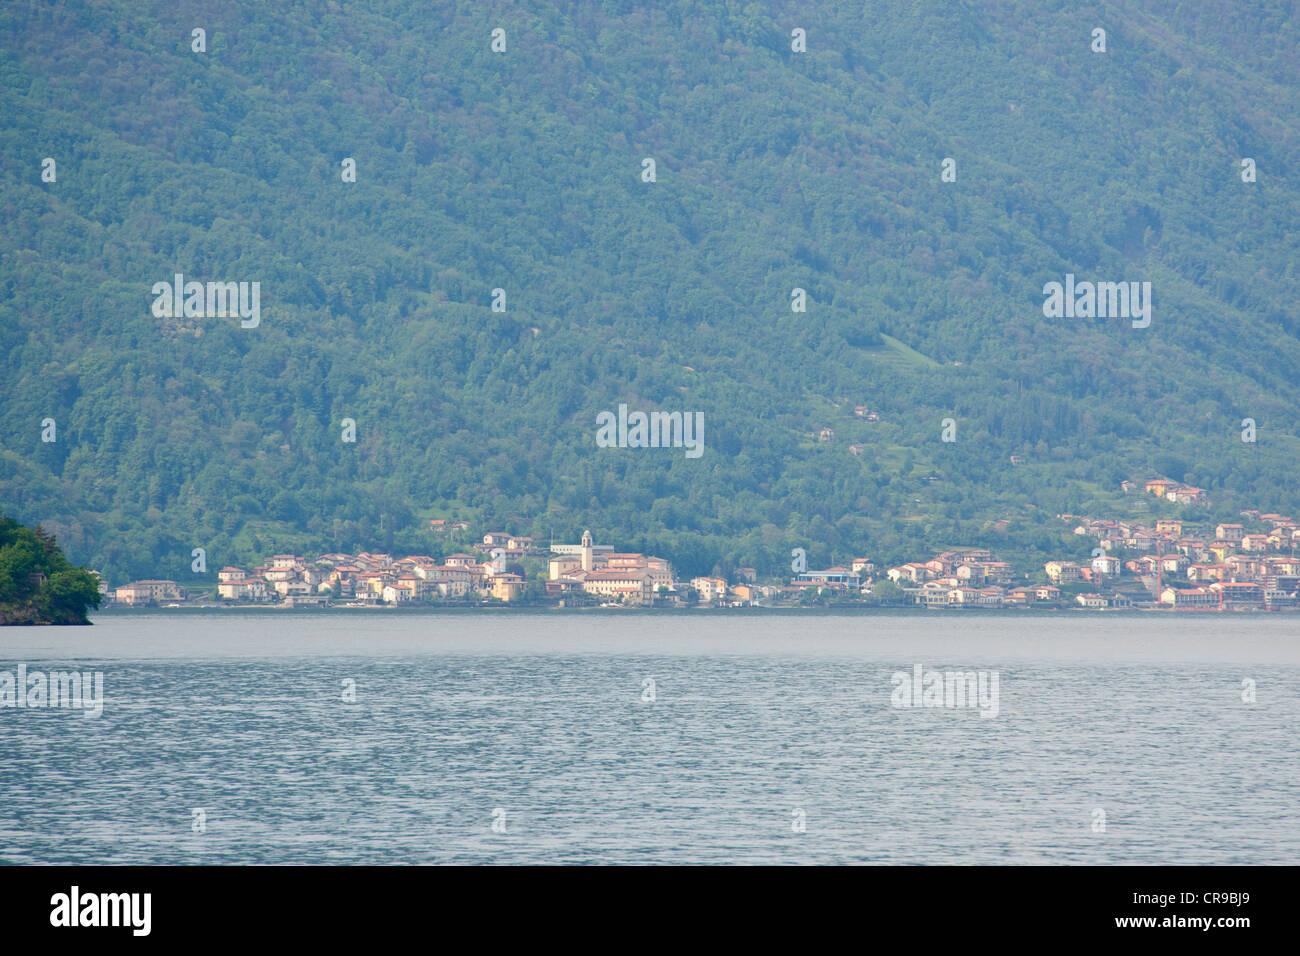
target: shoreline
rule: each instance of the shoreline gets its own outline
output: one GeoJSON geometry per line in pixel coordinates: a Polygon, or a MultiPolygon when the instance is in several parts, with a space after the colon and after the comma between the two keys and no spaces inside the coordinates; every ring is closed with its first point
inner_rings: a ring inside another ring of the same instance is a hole
{"type": "Polygon", "coordinates": [[[340,605],[294,607],[279,605],[229,605],[205,604],[173,607],[125,607],[101,609],[93,613],[92,620],[105,616],[141,616],[180,615],[213,612],[242,614],[257,613],[308,615],[355,612],[379,612],[409,616],[490,614],[573,615],[597,614],[651,616],[687,615],[713,617],[719,616],[850,615],[935,616],[949,614],[965,616],[1058,617],[1063,615],[1119,617],[1205,615],[1231,615],[1272,616],[1298,612],[1300,608],[1270,610],[1263,608],[1117,608],[1095,609],[1076,607],[983,608],[958,606],[944,607],[830,605],[817,607],[776,606],[670,608],[624,607],[559,607],[544,605],[509,605],[400,607],[391,605],[352,606],[340,605]]]}

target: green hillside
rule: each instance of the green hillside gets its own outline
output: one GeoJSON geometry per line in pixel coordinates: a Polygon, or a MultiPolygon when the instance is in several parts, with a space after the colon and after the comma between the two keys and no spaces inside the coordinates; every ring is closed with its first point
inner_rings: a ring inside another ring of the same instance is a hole
{"type": "Polygon", "coordinates": [[[189,576],[192,547],[206,548],[210,569],[282,550],[378,548],[437,554],[446,543],[425,530],[430,516],[567,540],[589,526],[599,539],[668,556],[688,574],[731,562],[776,571],[800,545],[814,565],[862,554],[895,561],[924,548],[973,543],[1037,555],[1060,545],[1055,513],[1127,509],[1118,481],[1158,473],[1208,489],[1214,511],[1300,509],[1300,193],[1297,189],[1300,31],[1289,2],[1184,4],[1155,13],[1142,3],[871,4],[609,3],[353,4],[32,3],[0,6],[0,509],[54,533],[73,561],[103,569],[109,579],[189,576]],[[706,452],[596,447],[595,416],[618,407],[704,412],[706,452]],[[1065,277],[1153,284],[1150,327],[1121,318],[1046,318],[1043,287],[1065,277]],[[178,274],[202,282],[260,282],[260,320],[155,316],[153,286],[178,274]],[[807,53],[791,51],[792,29],[807,30],[807,53]],[[1258,442],[1241,441],[1242,418],[1257,422],[1258,442]],[[943,158],[956,159],[956,182],[940,181],[943,158]],[[1106,29],[1106,53],[1090,50],[1095,26],[1106,29]],[[793,288],[806,290],[807,312],[791,311],[793,288]],[[1241,159],[1254,159],[1258,180],[1242,182],[1241,159]],[[956,442],[940,441],[943,419],[956,421],[956,442]],[[356,420],[356,443],[341,441],[344,418],[356,420]],[[190,49],[195,27],[206,29],[206,52],[190,49]],[[505,30],[506,52],[491,50],[493,29],[505,30]]]}

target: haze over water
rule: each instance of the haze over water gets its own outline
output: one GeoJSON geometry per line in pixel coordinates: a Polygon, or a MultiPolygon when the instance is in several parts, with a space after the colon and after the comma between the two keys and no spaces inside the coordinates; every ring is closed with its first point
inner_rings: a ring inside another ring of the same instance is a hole
{"type": "Polygon", "coordinates": [[[1287,863],[1300,861],[1300,633],[1290,618],[1236,615],[751,614],[280,612],[102,614],[93,628],[12,628],[0,633],[0,668],[103,670],[105,707],[98,719],[70,710],[0,709],[0,861],[11,863],[1287,863]],[[916,666],[999,673],[998,716],[984,719],[976,709],[891,707],[892,675],[916,666]],[[206,831],[193,833],[193,809],[204,808],[206,831]],[[1256,703],[1242,702],[1246,678],[1255,681],[1256,703]],[[505,833],[492,830],[496,809],[505,810],[505,833]],[[355,681],[356,703],[341,699],[347,680],[355,681]],[[798,808],[807,831],[794,832],[798,808]]]}

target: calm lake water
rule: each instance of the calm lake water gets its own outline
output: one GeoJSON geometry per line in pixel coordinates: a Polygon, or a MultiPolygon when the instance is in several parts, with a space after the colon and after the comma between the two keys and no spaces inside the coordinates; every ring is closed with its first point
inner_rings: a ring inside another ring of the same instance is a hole
{"type": "Polygon", "coordinates": [[[93,628],[0,628],[0,670],[99,670],[105,675],[102,716],[49,708],[0,708],[0,861],[11,863],[1300,863],[1300,616],[934,615],[533,613],[420,614],[342,610],[324,613],[252,612],[104,614],[93,628]],[[997,716],[974,707],[894,707],[916,668],[943,670],[997,674],[997,716]]]}

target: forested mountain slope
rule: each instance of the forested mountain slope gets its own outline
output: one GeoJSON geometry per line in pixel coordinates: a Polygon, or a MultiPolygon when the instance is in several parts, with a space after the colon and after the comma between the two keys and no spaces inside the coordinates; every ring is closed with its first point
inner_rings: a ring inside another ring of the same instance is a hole
{"type": "Polygon", "coordinates": [[[870,4],[596,3],[137,4],[10,2],[0,12],[0,507],[55,534],[72,559],[124,577],[188,575],[191,547],[205,547],[215,568],[275,551],[374,547],[437,554],[426,520],[447,515],[542,538],[580,534],[668,556],[687,574],[730,562],[777,570],[798,544],[817,566],[863,553],[894,561],[923,548],[974,543],[1033,555],[1058,546],[1055,513],[1132,509],[1118,481],[1158,473],[1209,489],[1216,509],[1300,509],[1299,195],[1296,174],[1300,34],[1290,2],[1184,4],[1154,12],[1141,3],[870,4]],[[595,416],[618,407],[704,412],[706,450],[597,448],[595,416]],[[1082,280],[1151,282],[1150,327],[1121,318],[1047,318],[1044,283],[1082,280]],[[260,282],[260,321],[156,316],[152,288],[179,273],[189,281],[260,282]],[[1257,422],[1258,441],[1241,441],[1242,419],[1257,422]],[[807,53],[791,51],[793,29],[806,30],[807,53]],[[806,290],[807,312],[791,311],[793,288],[806,290]],[[343,418],[356,421],[356,443],[341,441],[343,418]],[[1092,52],[1095,27],[1106,30],[1106,53],[1092,52]],[[1241,159],[1253,159],[1258,178],[1243,183],[1241,159]],[[955,421],[956,442],[941,441],[943,419],[955,421]]]}

